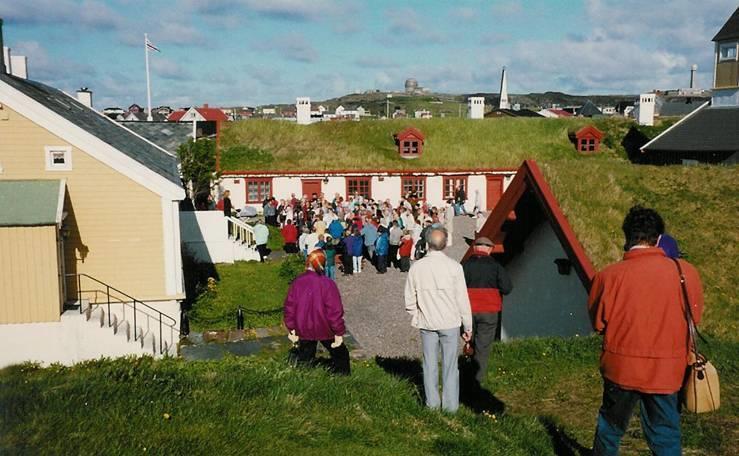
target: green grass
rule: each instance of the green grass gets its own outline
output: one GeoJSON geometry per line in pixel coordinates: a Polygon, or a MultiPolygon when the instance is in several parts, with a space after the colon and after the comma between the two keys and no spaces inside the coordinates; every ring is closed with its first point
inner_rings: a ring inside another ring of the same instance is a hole
{"type": "Polygon", "coordinates": [[[473,121],[462,119],[397,120],[352,122],[323,122],[301,127],[293,123],[264,120],[251,120],[231,123],[222,133],[222,145],[221,166],[224,171],[241,170],[334,170],[467,168],[490,167],[517,167],[526,158],[537,158],[541,160],[582,159],[576,152],[568,136],[568,131],[593,122],[606,133],[604,153],[597,158],[624,156],[620,140],[632,124],[629,120],[613,118],[583,119],[556,119],[504,118],[473,121]],[[426,135],[423,156],[414,160],[399,158],[392,135],[408,126],[416,126],[426,135]]]}
{"type": "MultiPolygon", "coordinates": [[[[487,386],[506,407],[505,416],[476,414],[465,405],[455,416],[429,411],[420,404],[418,389],[407,377],[418,369],[417,364],[367,361],[354,363],[351,378],[332,377],[322,370],[299,370],[288,367],[282,357],[230,358],[216,362],[188,362],[177,360],[126,359],[83,363],[73,367],[52,366],[43,370],[29,363],[0,370],[0,454],[125,454],[134,453],[173,454],[253,454],[267,450],[272,454],[340,454],[547,455],[590,446],[600,395],[600,380],[597,371],[598,338],[592,337],[573,340],[534,339],[499,345],[494,347],[487,386]],[[381,368],[393,364],[404,369],[381,368]]],[[[684,443],[687,454],[732,454],[737,440],[737,379],[739,375],[739,347],[733,343],[714,343],[711,356],[722,374],[723,406],[718,413],[683,417],[684,443]]],[[[635,419],[624,441],[624,454],[643,454],[646,448],[635,419]]]]}
{"type": "Polygon", "coordinates": [[[237,262],[233,264],[216,265],[216,270],[220,279],[212,290],[206,290],[197,298],[189,315],[192,331],[231,329],[236,328],[236,312],[239,306],[245,310],[245,327],[251,328],[275,326],[280,324],[282,319],[282,307],[289,283],[303,267],[302,261],[292,258],[288,260],[281,259],[264,263],[252,262],[237,262]]]}

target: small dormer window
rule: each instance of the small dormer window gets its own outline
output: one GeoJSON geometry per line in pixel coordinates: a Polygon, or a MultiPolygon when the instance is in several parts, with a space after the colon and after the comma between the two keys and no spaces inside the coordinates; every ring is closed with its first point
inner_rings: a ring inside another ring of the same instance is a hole
{"type": "Polygon", "coordinates": [[[732,42],[728,43],[724,43],[720,44],[719,49],[719,62],[728,61],[733,61],[737,60],[737,42],[732,42]]]}
{"type": "Polygon", "coordinates": [[[72,158],[71,147],[67,146],[46,146],[45,151],[46,171],[68,171],[72,169],[72,158]]]}

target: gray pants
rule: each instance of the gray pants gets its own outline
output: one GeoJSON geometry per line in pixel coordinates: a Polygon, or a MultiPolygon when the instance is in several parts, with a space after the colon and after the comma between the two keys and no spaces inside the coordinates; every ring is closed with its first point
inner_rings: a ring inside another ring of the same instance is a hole
{"type": "Polygon", "coordinates": [[[492,343],[496,340],[500,321],[500,312],[495,313],[479,313],[473,314],[473,338],[474,352],[473,359],[475,366],[475,378],[479,384],[486,378],[489,358],[492,343]]]}
{"type": "Polygon", "coordinates": [[[441,408],[445,411],[453,413],[459,409],[459,382],[458,353],[460,333],[460,328],[441,330],[420,330],[423,349],[423,369],[424,385],[427,408],[441,408]],[[442,364],[442,398],[439,394],[439,372],[438,363],[439,346],[441,346],[442,364]]]}

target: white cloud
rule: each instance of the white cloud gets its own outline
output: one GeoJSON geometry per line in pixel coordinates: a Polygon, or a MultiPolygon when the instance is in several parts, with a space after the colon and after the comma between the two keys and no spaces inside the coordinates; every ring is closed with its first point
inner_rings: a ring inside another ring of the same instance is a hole
{"type": "Polygon", "coordinates": [[[256,43],[252,46],[255,50],[266,52],[276,52],[285,59],[303,63],[315,63],[319,58],[318,51],[309,43],[304,35],[296,32],[291,32],[277,38],[271,38],[267,40],[256,43]]]}
{"type": "Polygon", "coordinates": [[[10,23],[37,25],[60,24],[97,29],[117,29],[122,27],[124,23],[124,18],[102,3],[89,0],[81,2],[69,0],[13,0],[0,3],[0,16],[10,23]]]}
{"type": "Polygon", "coordinates": [[[438,44],[442,44],[448,41],[446,36],[442,33],[438,31],[438,28],[431,24],[414,9],[407,7],[405,8],[394,8],[386,10],[385,15],[389,23],[386,34],[380,37],[380,42],[386,45],[394,46],[401,44],[425,45],[438,44]]]}

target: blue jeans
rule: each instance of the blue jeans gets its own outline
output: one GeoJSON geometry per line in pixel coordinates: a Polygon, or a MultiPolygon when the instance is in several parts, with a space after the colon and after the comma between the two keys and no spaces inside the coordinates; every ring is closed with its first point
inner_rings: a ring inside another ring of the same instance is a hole
{"type": "Polygon", "coordinates": [[[335,265],[330,265],[332,266],[326,266],[325,269],[326,276],[334,280],[335,280],[335,265]]]}
{"type": "Polygon", "coordinates": [[[648,444],[653,454],[658,455],[681,455],[681,439],[678,394],[650,394],[624,389],[604,378],[603,402],[599,412],[593,451],[593,455],[617,455],[622,437],[626,430],[635,404],[639,402],[642,428],[648,444]]]}
{"type": "Polygon", "coordinates": [[[445,411],[453,413],[459,409],[459,387],[458,348],[460,333],[460,328],[441,330],[420,330],[423,350],[423,372],[424,386],[427,408],[441,408],[445,411]],[[442,396],[439,395],[439,374],[438,361],[439,347],[441,345],[442,381],[442,396]]]}

